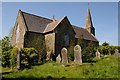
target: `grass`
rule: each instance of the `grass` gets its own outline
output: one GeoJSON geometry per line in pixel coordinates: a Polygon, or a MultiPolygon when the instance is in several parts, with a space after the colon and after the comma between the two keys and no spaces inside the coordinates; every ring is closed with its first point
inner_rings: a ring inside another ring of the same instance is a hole
{"type": "MultiPolygon", "coordinates": [[[[118,63],[120,60],[120,58],[118,61],[118,57],[117,59],[113,54],[112,56],[108,56],[104,58],[104,57],[101,59],[95,59],[97,58],[93,59],[97,61],[98,62],[90,63],[83,63],[83,65],[79,66],[80,65],[75,65],[73,62],[69,63],[69,66],[64,66],[60,63],[51,62],[43,64],[44,65],[34,66],[30,69],[25,69],[18,72],[14,72],[6,74],[3,74],[3,77],[6,78],[11,78],[15,79],[13,78],[21,79],[19,78],[24,79],[30,79],[47,78],[118,78],[119,76],[118,77],[118,72],[120,72],[120,70],[118,68],[118,63]]],[[[7,72],[5,70],[11,71],[9,69],[3,68],[3,72],[7,72]]]]}

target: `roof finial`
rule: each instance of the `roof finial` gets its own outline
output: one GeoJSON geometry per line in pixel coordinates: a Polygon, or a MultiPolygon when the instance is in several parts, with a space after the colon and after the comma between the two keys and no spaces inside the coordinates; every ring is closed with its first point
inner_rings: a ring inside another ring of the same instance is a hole
{"type": "Polygon", "coordinates": [[[53,14],[53,19],[55,19],[55,16],[53,14]]]}
{"type": "Polygon", "coordinates": [[[56,21],[55,18],[54,14],[53,17],[53,19],[51,20],[56,21]]]}

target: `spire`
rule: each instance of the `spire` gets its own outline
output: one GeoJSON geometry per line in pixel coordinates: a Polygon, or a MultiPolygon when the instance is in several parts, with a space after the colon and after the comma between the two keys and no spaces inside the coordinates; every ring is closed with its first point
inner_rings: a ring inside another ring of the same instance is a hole
{"type": "Polygon", "coordinates": [[[85,28],[92,27],[93,27],[92,22],[90,10],[90,7],[88,5],[87,15],[86,19],[85,28]]]}
{"type": "Polygon", "coordinates": [[[93,34],[95,37],[95,30],[93,26],[92,21],[90,10],[89,3],[88,4],[87,16],[86,19],[85,28],[88,32],[93,34]]]}

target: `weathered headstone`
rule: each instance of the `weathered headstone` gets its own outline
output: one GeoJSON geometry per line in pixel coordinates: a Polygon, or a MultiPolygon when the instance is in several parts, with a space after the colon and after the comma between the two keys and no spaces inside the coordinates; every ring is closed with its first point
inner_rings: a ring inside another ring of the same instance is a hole
{"type": "Polygon", "coordinates": [[[68,60],[67,53],[67,49],[66,48],[62,48],[61,52],[62,56],[62,63],[66,65],[68,64],[68,60]]]}
{"type": "Polygon", "coordinates": [[[46,61],[50,61],[51,51],[47,51],[46,57],[46,61]]]}
{"type": "Polygon", "coordinates": [[[100,53],[98,49],[95,54],[96,54],[96,58],[99,58],[100,60],[100,53]]]}
{"type": "Polygon", "coordinates": [[[81,47],[78,45],[77,44],[74,48],[74,60],[75,64],[82,65],[82,60],[81,51],[81,47]]]}
{"type": "Polygon", "coordinates": [[[59,54],[56,59],[56,62],[59,63],[61,62],[61,58],[60,54],[59,54]]]}
{"type": "Polygon", "coordinates": [[[118,49],[115,49],[115,53],[114,53],[116,57],[120,57],[120,54],[118,49]]]}
{"type": "Polygon", "coordinates": [[[21,65],[20,56],[20,49],[18,49],[17,52],[16,56],[17,58],[17,64],[16,65],[17,69],[20,69],[20,63],[21,65]]]}

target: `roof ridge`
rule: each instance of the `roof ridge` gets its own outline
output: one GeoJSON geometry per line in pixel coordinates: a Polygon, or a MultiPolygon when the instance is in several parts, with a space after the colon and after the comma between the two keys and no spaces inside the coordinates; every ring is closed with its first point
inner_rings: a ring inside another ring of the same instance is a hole
{"type": "Polygon", "coordinates": [[[75,31],[77,30],[77,32],[75,33],[79,34],[81,33],[78,33],[80,29],[82,32],[82,33],[81,34],[82,34],[86,37],[83,38],[87,40],[98,41],[98,40],[94,35],[90,33],[84,28],[73,25],[72,25],[75,31]],[[88,39],[88,37],[86,35],[87,35],[90,34],[88,35],[92,37],[88,39]],[[85,33],[84,33],[83,34],[84,30],[85,32],[85,33]],[[86,33],[87,33],[87,34],[85,34],[86,33]],[[92,38],[93,38],[93,39],[92,40],[92,38]]]}
{"type": "MultiPolygon", "coordinates": [[[[58,22],[57,23],[54,27],[53,29],[57,28],[55,27],[67,16],[64,16],[64,17],[54,22],[58,22]]],[[[53,22],[52,22],[48,24],[43,32],[44,33],[45,33],[48,26],[49,25],[52,23],[55,23],[53,22]]]]}
{"type": "Polygon", "coordinates": [[[84,29],[84,28],[76,26],[77,25],[71,25],[74,27],[80,28],[84,29]]]}

